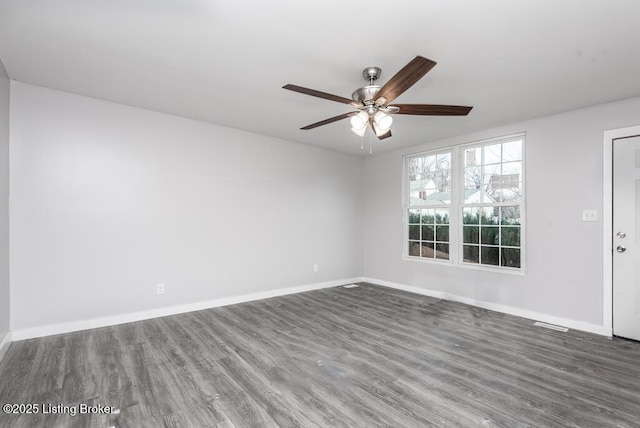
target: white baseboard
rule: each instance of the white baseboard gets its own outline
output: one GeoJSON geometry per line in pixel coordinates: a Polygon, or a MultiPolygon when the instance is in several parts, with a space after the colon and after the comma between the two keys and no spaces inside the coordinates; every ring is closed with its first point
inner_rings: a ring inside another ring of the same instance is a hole
{"type": "Polygon", "coordinates": [[[432,290],[388,281],[365,277],[358,277],[349,279],[337,280],[248,294],[188,304],[112,316],[20,329],[7,333],[0,343],[0,360],[11,342],[33,338],[121,324],[200,310],[281,296],[343,285],[351,283],[365,282],[428,296],[467,304],[499,312],[574,329],[611,337],[613,333],[604,326],[577,321],[499,304],[481,301],[440,291],[432,290]]]}
{"type": "Polygon", "coordinates": [[[12,332],[7,332],[0,342],[0,361],[1,361],[5,354],[9,346],[12,341],[12,332]]]}
{"type": "Polygon", "coordinates": [[[115,325],[189,312],[230,305],[309,291],[338,286],[361,281],[361,277],[337,280],[305,285],[266,291],[188,304],[117,315],[55,324],[14,330],[12,334],[13,341],[23,340],[33,338],[115,325]]]}
{"type": "Polygon", "coordinates": [[[605,336],[612,337],[612,331],[604,326],[554,316],[524,309],[493,303],[481,301],[440,291],[425,289],[419,287],[401,284],[388,281],[364,277],[361,281],[392,288],[428,296],[467,304],[499,312],[543,322],[605,336]]]}

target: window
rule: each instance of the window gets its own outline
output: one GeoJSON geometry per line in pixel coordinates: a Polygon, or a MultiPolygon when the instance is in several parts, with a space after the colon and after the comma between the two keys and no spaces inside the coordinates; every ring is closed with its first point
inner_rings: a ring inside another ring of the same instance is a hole
{"type": "Polygon", "coordinates": [[[513,269],[523,269],[523,232],[524,196],[523,187],[524,165],[523,160],[524,134],[450,148],[438,151],[418,154],[405,157],[405,256],[411,259],[444,261],[451,263],[513,269]]]}
{"type": "Polygon", "coordinates": [[[409,242],[408,251],[410,256],[434,259],[440,259],[449,260],[449,224],[451,195],[451,163],[452,151],[426,155],[409,158],[408,164],[409,176],[409,196],[408,226],[409,242]]]}

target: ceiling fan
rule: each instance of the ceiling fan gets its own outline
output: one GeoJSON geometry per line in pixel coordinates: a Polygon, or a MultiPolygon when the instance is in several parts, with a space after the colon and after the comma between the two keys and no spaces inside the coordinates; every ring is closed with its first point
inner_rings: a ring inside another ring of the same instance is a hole
{"type": "Polygon", "coordinates": [[[381,69],[377,67],[368,67],[363,70],[363,76],[370,84],[354,91],[351,99],[291,84],[287,84],[282,88],[301,93],[350,105],[359,110],[346,113],[305,126],[299,129],[306,130],[311,129],[351,117],[352,131],[358,135],[363,136],[368,124],[380,140],[390,137],[391,133],[390,129],[393,119],[390,114],[421,115],[450,116],[460,116],[467,115],[473,107],[463,106],[424,104],[391,104],[394,100],[417,82],[436,65],[436,62],[418,55],[382,86],[373,83],[380,77],[381,69]]]}

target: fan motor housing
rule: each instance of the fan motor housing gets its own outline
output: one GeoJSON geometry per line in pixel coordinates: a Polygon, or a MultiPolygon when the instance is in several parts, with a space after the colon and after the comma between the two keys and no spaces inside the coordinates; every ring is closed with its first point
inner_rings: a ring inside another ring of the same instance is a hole
{"type": "Polygon", "coordinates": [[[373,104],[375,99],[375,95],[380,91],[381,86],[377,85],[370,85],[359,88],[352,93],[352,100],[362,102],[366,105],[373,104]]]}

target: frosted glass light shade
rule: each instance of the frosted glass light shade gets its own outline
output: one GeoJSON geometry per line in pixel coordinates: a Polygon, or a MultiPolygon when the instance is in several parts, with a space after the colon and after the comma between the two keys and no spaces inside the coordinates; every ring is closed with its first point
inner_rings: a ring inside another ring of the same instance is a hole
{"type": "Polygon", "coordinates": [[[361,137],[364,136],[364,135],[366,128],[367,127],[359,128],[352,127],[351,130],[353,133],[361,137]]]}
{"type": "Polygon", "coordinates": [[[378,111],[374,116],[374,120],[380,130],[380,131],[384,131],[384,133],[389,130],[392,124],[393,120],[391,116],[384,113],[380,111],[378,111]]]}
{"type": "Polygon", "coordinates": [[[358,129],[362,129],[364,133],[364,130],[368,123],[369,118],[368,114],[364,111],[361,111],[361,112],[354,116],[352,116],[350,121],[351,123],[352,128],[358,129]]]}
{"type": "Polygon", "coordinates": [[[380,137],[388,132],[388,129],[386,130],[381,129],[377,126],[374,127],[374,131],[376,135],[376,136],[380,137]]]}

